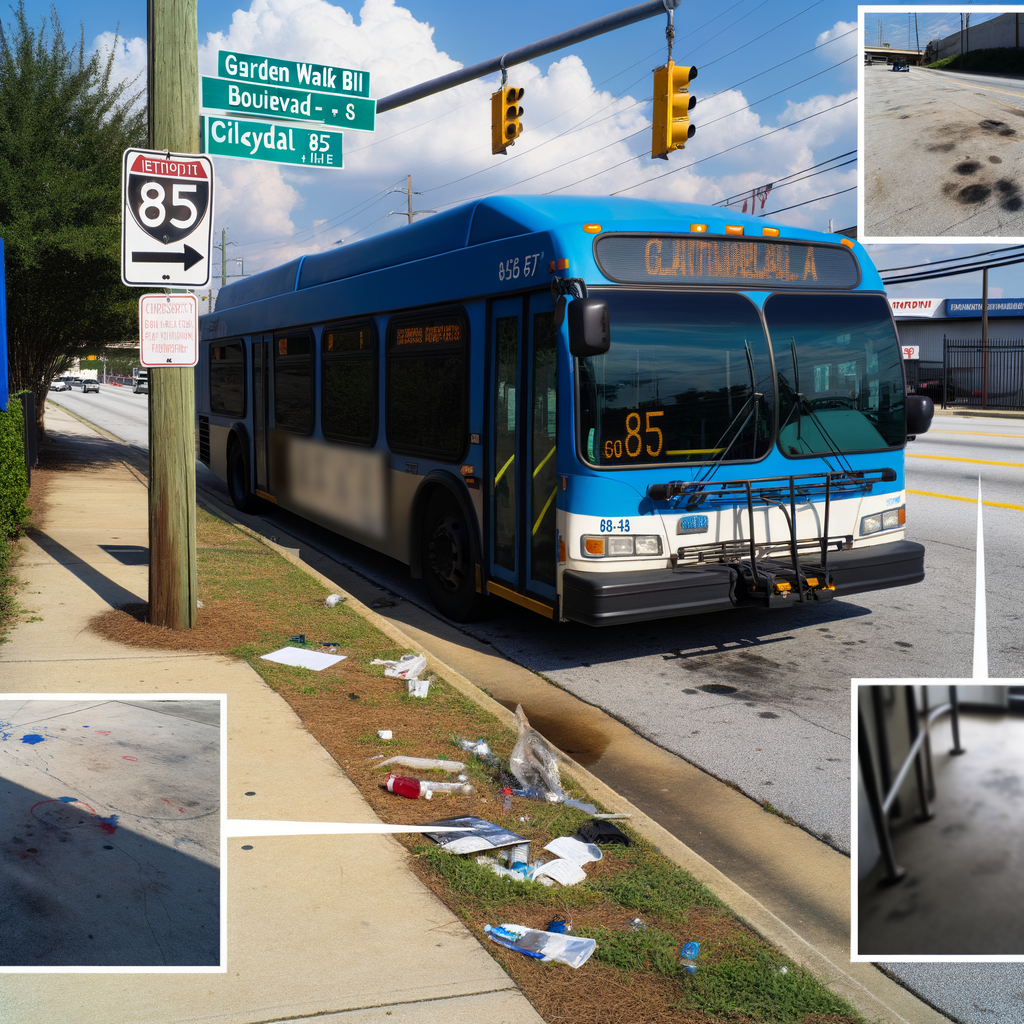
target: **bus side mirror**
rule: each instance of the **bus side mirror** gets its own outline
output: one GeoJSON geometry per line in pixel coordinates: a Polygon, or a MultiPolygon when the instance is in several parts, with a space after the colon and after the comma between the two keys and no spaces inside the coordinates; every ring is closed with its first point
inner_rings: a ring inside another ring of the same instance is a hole
{"type": "Polygon", "coordinates": [[[606,353],[610,346],[610,329],[607,302],[601,299],[589,298],[574,298],[568,305],[568,327],[570,352],[573,356],[584,357],[600,355],[606,353]]]}
{"type": "Polygon", "coordinates": [[[925,433],[930,428],[934,412],[934,405],[931,398],[921,395],[907,395],[905,399],[906,405],[906,429],[908,435],[916,435],[925,433]]]}

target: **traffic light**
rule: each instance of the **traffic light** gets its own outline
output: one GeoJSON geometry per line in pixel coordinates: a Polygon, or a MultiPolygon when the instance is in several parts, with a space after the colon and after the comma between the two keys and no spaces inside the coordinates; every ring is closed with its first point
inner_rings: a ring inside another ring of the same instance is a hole
{"type": "Polygon", "coordinates": [[[524,93],[524,89],[505,85],[500,90],[492,94],[492,155],[505,154],[508,145],[512,145],[522,131],[520,120],[523,114],[523,108],[518,104],[524,93]]]}
{"type": "Polygon", "coordinates": [[[688,114],[696,102],[696,98],[689,95],[688,88],[690,80],[696,77],[698,68],[690,66],[677,66],[671,61],[654,71],[654,102],[652,132],[652,156],[668,160],[668,153],[676,149],[682,149],[695,132],[695,126],[690,123],[688,114]]]}

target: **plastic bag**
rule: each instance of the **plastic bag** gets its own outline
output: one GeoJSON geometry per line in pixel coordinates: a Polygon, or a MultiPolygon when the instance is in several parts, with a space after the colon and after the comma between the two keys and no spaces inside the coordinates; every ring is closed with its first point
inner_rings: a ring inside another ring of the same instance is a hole
{"type": "Polygon", "coordinates": [[[544,738],[535,730],[531,728],[521,706],[517,705],[515,716],[519,737],[510,756],[510,769],[526,790],[540,790],[548,801],[557,802],[564,797],[559,776],[556,754],[544,738]]]}
{"type": "Polygon", "coordinates": [[[421,673],[427,669],[427,658],[423,655],[405,654],[397,661],[375,659],[369,664],[389,666],[384,671],[385,677],[399,678],[405,680],[418,678],[421,673]]]}
{"type": "Polygon", "coordinates": [[[506,923],[496,927],[485,925],[485,931],[492,940],[502,945],[538,959],[551,960],[566,964],[574,969],[584,965],[597,947],[594,939],[549,932],[506,923]]]}

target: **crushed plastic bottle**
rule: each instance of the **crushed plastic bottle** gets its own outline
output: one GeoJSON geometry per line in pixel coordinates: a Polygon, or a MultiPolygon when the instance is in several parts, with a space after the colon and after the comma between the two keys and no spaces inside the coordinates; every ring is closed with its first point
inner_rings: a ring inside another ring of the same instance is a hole
{"type": "Polygon", "coordinates": [[[507,787],[502,789],[502,809],[505,814],[510,813],[512,806],[512,790],[507,787]]]}
{"type": "Polygon", "coordinates": [[[456,738],[457,745],[465,751],[474,753],[480,761],[492,768],[500,770],[502,765],[501,759],[492,752],[488,744],[481,739],[474,741],[461,738],[456,738]]]}

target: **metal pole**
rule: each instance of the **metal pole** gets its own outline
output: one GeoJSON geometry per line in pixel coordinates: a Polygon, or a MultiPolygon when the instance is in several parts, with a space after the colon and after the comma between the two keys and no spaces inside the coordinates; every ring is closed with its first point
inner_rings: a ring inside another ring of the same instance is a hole
{"type": "MultiPolygon", "coordinates": [[[[929,820],[934,816],[930,810],[922,760],[923,752],[919,745],[914,760],[915,771],[921,812],[916,820],[920,822],[929,820]]],[[[905,686],[906,708],[909,725],[911,747],[913,748],[917,740],[920,729],[913,686],[905,686]]]]}
{"type": "Polygon", "coordinates": [[[960,755],[966,752],[961,746],[960,742],[959,723],[959,712],[957,686],[949,686],[949,692],[951,708],[951,725],[953,734],[954,746],[950,753],[953,755],[960,755]]]}
{"type": "Polygon", "coordinates": [[[411,182],[411,174],[407,176],[408,220],[408,222],[411,226],[414,217],[413,212],[413,202],[412,195],[413,197],[411,182]]]}
{"type": "Polygon", "coordinates": [[[987,410],[988,388],[988,317],[987,310],[988,288],[988,267],[983,268],[982,321],[982,408],[987,410]]]}
{"type": "Polygon", "coordinates": [[[646,2],[594,20],[577,27],[460,70],[392,94],[377,101],[376,110],[379,114],[490,74],[594,37],[674,10],[682,0],[648,0],[646,2]]]}
{"type": "MultiPolygon", "coordinates": [[[[880,790],[883,795],[888,793],[892,786],[893,775],[891,757],[884,706],[884,696],[883,687],[879,686],[870,686],[875,725],[875,729],[879,751],[879,763],[881,778],[881,785],[880,790]]],[[[898,797],[893,800],[891,808],[892,814],[897,817],[901,816],[898,797]]]]}
{"type": "MultiPolygon", "coordinates": [[[[190,367],[157,367],[149,370],[149,620],[154,624],[177,630],[193,628],[197,614],[196,544],[195,539],[196,506],[194,370],[190,367]]],[[[197,0],[147,0],[149,64],[149,148],[182,153],[199,153],[199,126],[197,0]]]]}
{"type": "Polygon", "coordinates": [[[882,804],[863,715],[858,706],[858,745],[860,766],[863,776],[872,818],[888,873],[883,881],[891,885],[905,876],[905,870],[896,863],[890,835],[882,808],[882,804]]]}

